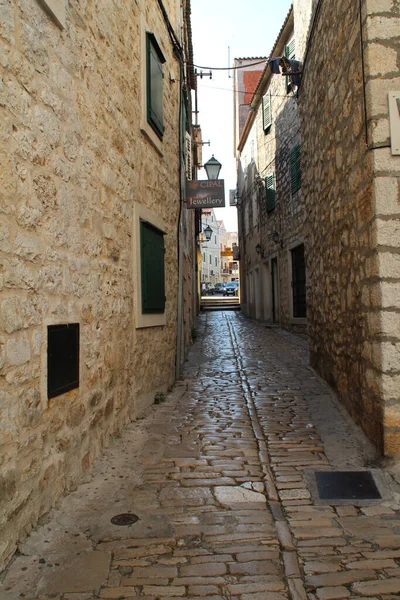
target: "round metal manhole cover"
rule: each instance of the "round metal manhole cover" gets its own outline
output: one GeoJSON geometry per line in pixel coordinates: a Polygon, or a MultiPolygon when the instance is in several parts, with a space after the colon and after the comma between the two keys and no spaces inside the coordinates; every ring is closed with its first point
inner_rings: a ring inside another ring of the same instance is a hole
{"type": "Polygon", "coordinates": [[[111,518],[111,523],[118,526],[127,526],[131,525],[135,523],[140,519],[137,515],[130,513],[125,513],[123,514],[115,515],[115,516],[111,518]]]}

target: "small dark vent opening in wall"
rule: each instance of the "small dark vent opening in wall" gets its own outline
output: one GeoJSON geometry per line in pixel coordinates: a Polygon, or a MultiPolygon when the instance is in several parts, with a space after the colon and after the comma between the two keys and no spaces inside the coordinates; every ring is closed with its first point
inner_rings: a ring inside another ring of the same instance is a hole
{"type": "Polygon", "coordinates": [[[50,399],[76,388],[79,387],[79,323],[65,324],[48,326],[48,349],[47,354],[48,398],[50,399]]]}

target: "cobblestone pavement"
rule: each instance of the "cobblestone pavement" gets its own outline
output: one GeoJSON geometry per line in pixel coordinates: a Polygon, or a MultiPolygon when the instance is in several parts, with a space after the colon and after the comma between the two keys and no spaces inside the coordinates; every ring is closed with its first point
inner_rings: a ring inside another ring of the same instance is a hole
{"type": "Polygon", "coordinates": [[[145,418],[130,425],[121,437],[115,440],[88,473],[84,482],[54,509],[47,520],[21,544],[20,551],[6,572],[0,587],[0,600],[28,599],[89,600],[96,598],[130,599],[140,596],[141,600],[192,598],[198,600],[330,600],[346,598],[361,600],[392,600],[400,598],[400,511],[398,483],[382,468],[374,468],[384,500],[365,504],[320,504],[313,495],[312,469],[380,467],[370,446],[334,401],[327,387],[308,366],[305,343],[293,336],[244,319],[239,313],[205,313],[199,318],[198,339],[187,362],[185,376],[163,403],[153,406],[145,418]],[[131,526],[114,526],[109,519],[120,513],[135,513],[140,519],[131,526]]]}

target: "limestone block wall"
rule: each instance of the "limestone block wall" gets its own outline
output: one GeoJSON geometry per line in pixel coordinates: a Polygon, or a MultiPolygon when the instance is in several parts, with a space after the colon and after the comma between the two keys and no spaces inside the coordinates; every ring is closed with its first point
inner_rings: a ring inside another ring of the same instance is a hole
{"type": "MultiPolygon", "coordinates": [[[[179,83],[169,83],[169,71],[180,73],[157,2],[92,0],[68,0],[65,28],[60,28],[37,0],[3,0],[0,12],[0,444],[0,565],[14,551],[18,535],[28,531],[97,456],[113,434],[152,401],[156,392],[165,391],[174,379],[177,301],[177,223],[179,211],[179,83]],[[133,306],[135,267],[133,229],[133,203],[141,204],[166,225],[166,326],[136,329],[133,306]],[[163,97],[165,130],[161,153],[140,129],[142,105],[141,73],[144,63],[141,41],[143,20],[158,39],[166,59],[163,97]],[[80,323],[80,387],[48,401],[47,397],[47,326],[62,323],[80,323]]],[[[165,2],[173,25],[180,31],[178,4],[172,0],[165,2]]]]}
{"type": "Polygon", "coordinates": [[[368,144],[371,149],[374,178],[372,191],[377,254],[372,256],[367,268],[373,284],[363,300],[369,311],[368,318],[371,337],[365,345],[364,351],[371,363],[367,373],[367,384],[382,398],[383,412],[383,447],[386,454],[400,453],[400,198],[399,194],[400,156],[392,154],[389,124],[388,93],[395,91],[400,95],[400,7],[395,0],[367,1],[363,5],[363,27],[367,104],[368,144]]]}
{"type": "Polygon", "coordinates": [[[398,5],[390,0],[363,2],[362,28],[360,24],[360,3],[341,0],[334,3],[322,2],[308,53],[300,94],[303,128],[303,190],[306,206],[309,241],[308,270],[310,281],[308,300],[308,313],[312,364],[336,389],[350,413],[382,451],[391,453],[398,448],[397,403],[394,383],[398,373],[398,338],[392,327],[389,335],[388,320],[396,318],[398,303],[393,294],[399,275],[396,263],[398,252],[398,191],[397,187],[398,159],[391,157],[389,148],[375,148],[388,145],[387,91],[398,86],[398,5]],[[364,77],[362,46],[364,54],[364,77]]]}
{"type": "Polygon", "coordinates": [[[310,33],[313,21],[315,10],[319,0],[293,0],[293,10],[295,15],[294,26],[294,32],[296,40],[296,51],[298,52],[298,56],[304,57],[306,51],[307,43],[310,33]]]}

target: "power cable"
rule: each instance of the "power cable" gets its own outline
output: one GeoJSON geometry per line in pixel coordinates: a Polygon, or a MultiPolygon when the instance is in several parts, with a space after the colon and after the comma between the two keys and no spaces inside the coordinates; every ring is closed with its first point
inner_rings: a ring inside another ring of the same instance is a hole
{"type": "MultiPolygon", "coordinates": [[[[201,88],[209,90],[215,90],[228,91],[232,93],[245,94],[250,93],[246,91],[235,90],[227,88],[222,88],[213,86],[211,87],[203,86],[199,86],[199,88],[201,88]]],[[[271,97],[290,98],[294,97],[293,96],[289,96],[286,94],[278,95],[280,94],[270,94],[271,97]]]]}
{"type": "Polygon", "coordinates": [[[265,59],[252,63],[235,67],[217,67],[201,66],[193,64],[188,63],[188,66],[191,66],[200,69],[213,70],[226,71],[242,69],[257,65],[266,63],[268,60],[268,58],[265,58],[265,59]]]}
{"type": "Polygon", "coordinates": [[[157,0],[162,14],[170,39],[175,52],[178,57],[180,62],[183,62],[183,50],[169,18],[169,17],[162,0],[157,0]]]}

